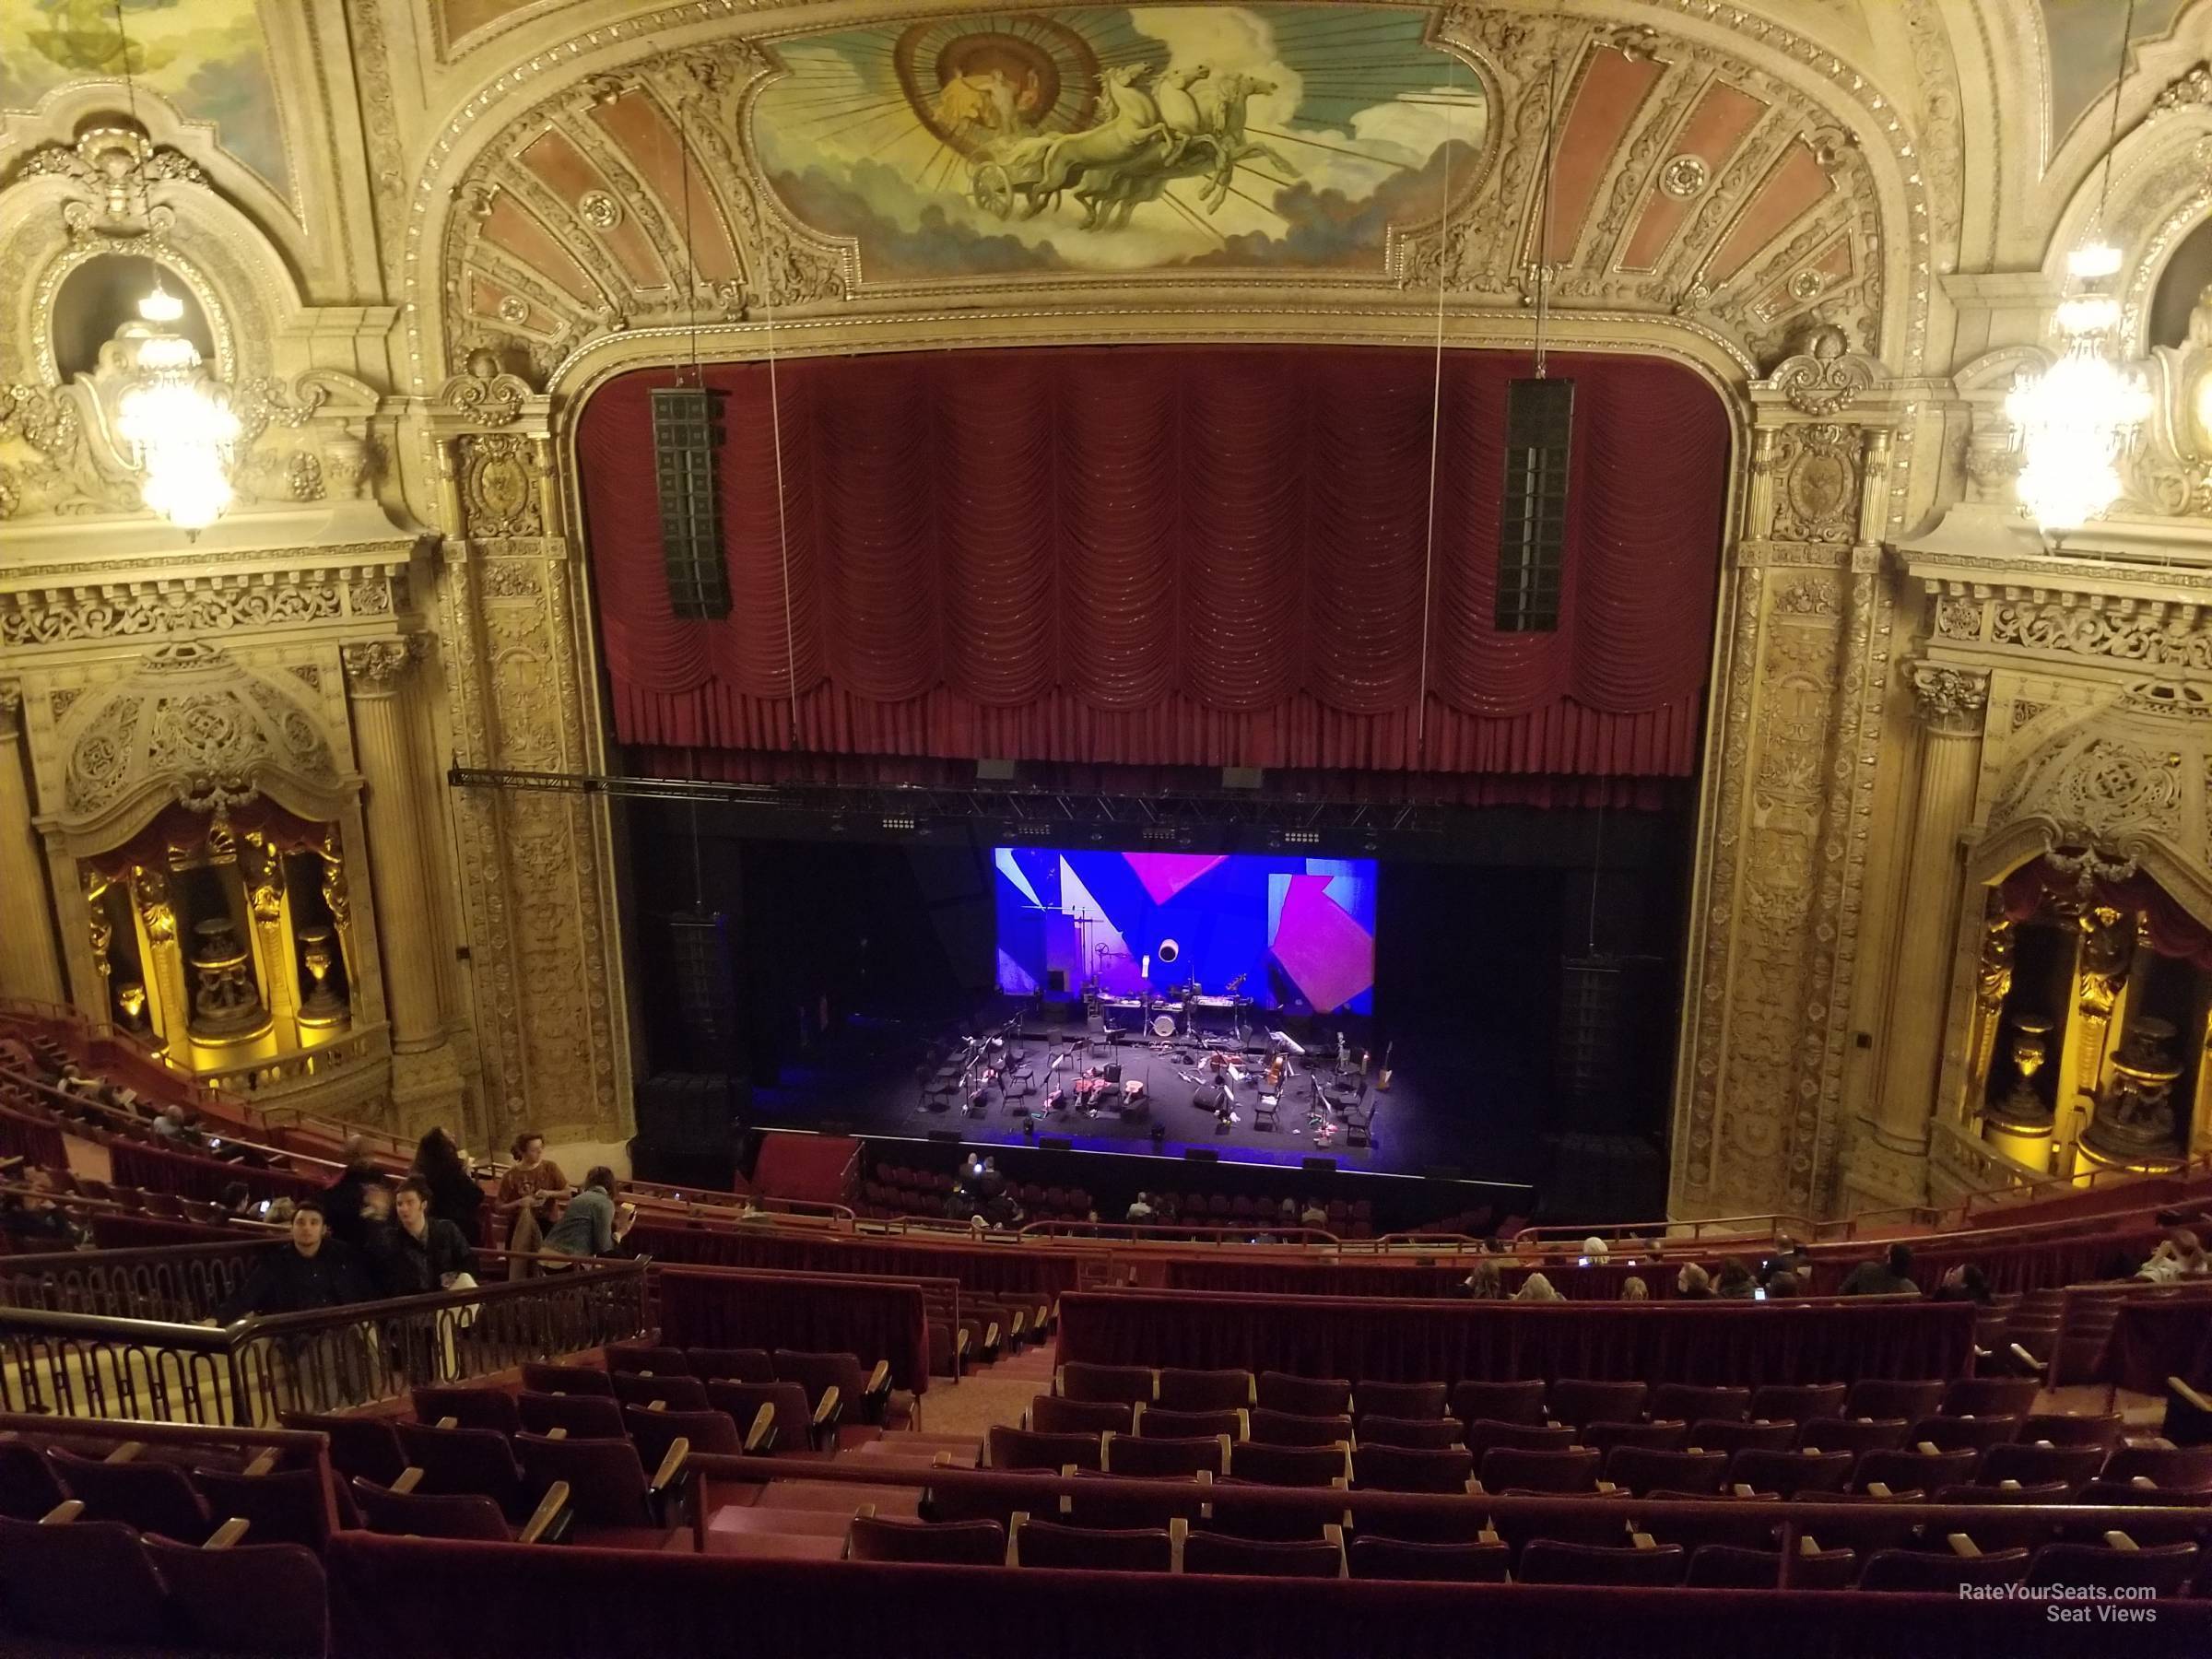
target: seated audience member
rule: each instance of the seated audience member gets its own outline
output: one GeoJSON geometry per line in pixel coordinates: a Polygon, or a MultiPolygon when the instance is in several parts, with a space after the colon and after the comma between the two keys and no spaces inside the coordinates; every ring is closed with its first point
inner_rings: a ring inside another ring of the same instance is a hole
{"type": "Polygon", "coordinates": [[[1644,1279],[1637,1276],[1630,1276],[1622,1282],[1619,1299],[1626,1301],[1643,1301],[1649,1300],[1649,1288],[1644,1279]]]}
{"type": "Polygon", "coordinates": [[[54,1188],[51,1173],[43,1168],[9,1170],[5,1177],[31,1190],[0,1196],[0,1230],[21,1242],[29,1253],[53,1248],[75,1248],[83,1241],[84,1233],[75,1219],[52,1194],[54,1188]]]}
{"type": "Polygon", "coordinates": [[[1942,1301],[1966,1300],[1986,1305],[1991,1300],[1992,1292],[1983,1270],[1971,1264],[1958,1264],[1945,1271],[1936,1289],[1932,1293],[1932,1300],[1942,1301]]]}
{"type": "Polygon", "coordinates": [[[1604,1265],[1609,1257],[1609,1245],[1604,1238],[1592,1234],[1583,1240],[1581,1253],[1592,1265],[1604,1265]]]}
{"type": "Polygon", "coordinates": [[[526,1129],[517,1134],[510,1148],[513,1159],[502,1177],[494,1200],[509,1229],[509,1249],[527,1253],[540,1248],[545,1204],[549,1197],[567,1194],[569,1184],[559,1167],[546,1157],[545,1137],[535,1129],[526,1129]]]}
{"type": "Polygon", "coordinates": [[[434,1126],[419,1139],[412,1173],[428,1183],[431,1211],[441,1220],[453,1226],[472,1249],[482,1243],[481,1214],[487,1196],[473,1174],[467,1159],[442,1128],[434,1126]]]}
{"type": "Polygon", "coordinates": [[[177,1149],[196,1150],[206,1147],[207,1137],[191,1123],[186,1110],[182,1105],[172,1103],[162,1110],[151,1125],[154,1135],[166,1145],[177,1149]]]}
{"type": "Polygon", "coordinates": [[[217,1324],[229,1324],[251,1314],[272,1314],[309,1311],[368,1300],[372,1293],[354,1252],[338,1239],[327,1235],[322,1202],[310,1198],[298,1201],[291,1215],[289,1244],[263,1254],[244,1282],[218,1306],[214,1317],[217,1324]]]}
{"type": "Polygon", "coordinates": [[[1771,1273],[1763,1288],[1769,1300],[1794,1298],[1802,1293],[1802,1282],[1796,1274],[1785,1269],[1771,1273]]]}
{"type": "Polygon", "coordinates": [[[1855,1265],[1837,1288],[1840,1295],[1877,1295],[1918,1294],[1918,1287],[1911,1277],[1913,1259],[1910,1247],[1899,1241],[1889,1246],[1883,1259],[1867,1261],[1855,1265]]]}
{"type": "Polygon", "coordinates": [[[1713,1293],[1710,1276],[1702,1266],[1693,1263],[1684,1265],[1677,1274],[1676,1293],[1678,1300],[1711,1300],[1713,1293]]]}
{"type": "Polygon", "coordinates": [[[233,1182],[226,1184],[218,1196],[216,1204],[223,1218],[229,1219],[247,1218],[253,1206],[249,1188],[243,1182],[233,1182]]]}
{"type": "Polygon", "coordinates": [[[1281,1200],[1277,1212],[1277,1223],[1281,1228],[1293,1229],[1300,1225],[1300,1212],[1298,1205],[1293,1198],[1287,1196],[1281,1200]]]}
{"type": "Polygon", "coordinates": [[[617,1180],[610,1167],[598,1165],[587,1172],[582,1188],[570,1199],[559,1221],[545,1235],[543,1248],[547,1253],[577,1257],[609,1255],[634,1223],[637,1215],[633,1205],[617,1206],[611,1193],[617,1180]]]}
{"type": "Polygon", "coordinates": [[[2212,1269],[2198,1236],[2190,1230],[2176,1227],[2158,1246],[2134,1277],[2155,1283],[2170,1283],[2183,1279],[2205,1277],[2212,1269]]]}
{"type": "Polygon", "coordinates": [[[266,1220],[275,1225],[288,1226],[295,1212],[295,1201],[288,1196],[281,1196],[272,1201],[266,1220]]]}
{"type": "Polygon", "coordinates": [[[1565,1300],[1542,1272],[1533,1272],[1511,1300],[1518,1302],[1558,1302],[1565,1300]]]}
{"type": "Polygon", "coordinates": [[[345,1166],[339,1177],[324,1191],[321,1201],[327,1218],[327,1232],[354,1251],[367,1248],[373,1226],[389,1216],[389,1190],[383,1175],[368,1157],[362,1138],[356,1135],[346,1141],[343,1153],[345,1166]],[[380,1214],[371,1214],[373,1194],[381,1191],[383,1196],[380,1214]]]}
{"type": "Polygon", "coordinates": [[[433,1215],[434,1204],[428,1182],[417,1175],[401,1183],[394,1198],[394,1223],[381,1231],[375,1242],[374,1265],[382,1291],[390,1298],[475,1286],[473,1253],[456,1224],[433,1215]]]}
{"type": "Polygon", "coordinates": [[[1171,1192],[1164,1192],[1154,1196],[1152,1202],[1156,1220],[1161,1224],[1173,1224],[1181,1220],[1182,1201],[1179,1195],[1171,1192]]]}
{"type": "Polygon", "coordinates": [[[1133,1225],[1141,1225],[1152,1221],[1156,1216],[1147,1193],[1140,1191],[1128,1207],[1125,1216],[1126,1222],[1133,1225]]]}
{"type": "Polygon", "coordinates": [[[1713,1294],[1721,1300],[1751,1300],[1757,1286],[1754,1277],[1749,1267],[1740,1260],[1732,1259],[1724,1263],[1712,1283],[1713,1294]]]}
{"type": "Polygon", "coordinates": [[[1325,1230],[1328,1222],[1327,1211],[1319,1199],[1309,1196],[1300,1216],[1300,1222],[1305,1228],[1316,1230],[1325,1230]]]}
{"type": "Polygon", "coordinates": [[[1470,1273],[1447,1293],[1456,1299],[1493,1300],[1501,1299],[1502,1291],[1500,1274],[1498,1265],[1493,1261],[1477,1262],[1470,1273]]]}

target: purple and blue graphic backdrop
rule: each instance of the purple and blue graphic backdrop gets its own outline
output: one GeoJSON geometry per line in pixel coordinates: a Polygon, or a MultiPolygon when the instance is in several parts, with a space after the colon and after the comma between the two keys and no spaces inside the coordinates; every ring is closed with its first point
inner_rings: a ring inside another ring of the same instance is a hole
{"type": "Polygon", "coordinates": [[[1241,992],[1265,1006],[1371,1012],[1375,961],[1376,867],[1374,861],[1228,854],[1135,853],[1004,846],[994,850],[998,986],[1008,994],[1027,994],[1049,985],[1055,970],[1071,995],[1094,980],[1111,995],[1138,995],[1147,979],[1157,992],[1194,980],[1205,994],[1220,994],[1241,974],[1241,992]],[[1178,959],[1163,962],[1162,944],[1172,940],[1178,959]]]}

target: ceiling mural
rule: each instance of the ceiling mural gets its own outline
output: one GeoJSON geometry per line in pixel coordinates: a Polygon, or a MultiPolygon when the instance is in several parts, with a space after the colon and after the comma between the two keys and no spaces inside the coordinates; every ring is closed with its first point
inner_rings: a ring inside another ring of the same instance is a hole
{"type": "Polygon", "coordinates": [[[8,0],[0,6],[0,109],[31,110],[46,94],[69,84],[121,76],[127,65],[140,85],[159,93],[188,119],[213,124],[220,146],[284,195],[291,194],[291,170],[284,138],[277,94],[253,0],[8,0]]]}
{"type": "Polygon", "coordinates": [[[1488,100],[1474,68],[1425,39],[1432,15],[1418,9],[1272,5],[1065,8],[888,24],[778,42],[780,74],[754,102],[751,136],[766,178],[787,212],[815,231],[854,239],[871,276],[909,280],[1021,270],[1240,266],[1384,269],[1394,231],[1430,222],[1477,179],[1490,130],[1488,100]]]}
{"type": "MultiPolygon", "coordinates": [[[[2047,41],[2051,79],[2051,147],[2053,154],[2078,119],[2112,86],[2127,10],[2122,0],[2039,0],[2047,41]]],[[[2136,0],[2130,43],[2159,39],[2170,32],[2186,0],[2136,0]]]]}

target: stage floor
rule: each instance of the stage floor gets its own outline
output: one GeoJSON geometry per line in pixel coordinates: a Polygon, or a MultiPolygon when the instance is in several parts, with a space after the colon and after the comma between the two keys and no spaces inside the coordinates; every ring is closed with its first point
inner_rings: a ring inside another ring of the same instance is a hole
{"type": "MultiPolygon", "coordinates": [[[[1536,1179],[1544,1153],[1534,1130],[1535,1090],[1512,1055],[1460,1037],[1396,1044],[1391,1088],[1366,1096],[1372,1112],[1368,1147],[1350,1146],[1343,1127],[1324,1140],[1308,1126],[1316,1065],[1324,1080],[1334,1076],[1334,1051],[1291,1061],[1297,1074],[1285,1088],[1274,1132],[1257,1127],[1255,1085],[1235,1086],[1237,1123],[1222,1128],[1212,1112],[1193,1104],[1204,1062],[1180,1063],[1178,1053],[1124,1035],[1112,1049],[1125,1079],[1143,1080],[1150,1104],[1149,1121],[1124,1122],[1114,1110],[1047,1109],[1050,1092],[1102,1058],[1065,1059],[1082,1027],[1052,1021],[1025,1026],[1020,1041],[1036,1079],[1033,1135],[995,1088],[980,1115],[941,1097],[925,1105],[920,1070],[926,1044],[922,1033],[856,1019],[802,1066],[786,1066],[780,1086],[754,1089],[753,1122],[763,1128],[836,1130],[877,1138],[926,1139],[934,1133],[956,1132],[964,1144],[983,1147],[1035,1145],[1043,1136],[1065,1137],[1075,1151],[1182,1158],[1189,1148],[1209,1148],[1220,1160],[1297,1168],[1306,1157],[1330,1157],[1345,1171],[1414,1177],[1446,1171],[1466,1180],[1524,1182],[1536,1179]],[[1161,1142],[1151,1139],[1154,1124],[1165,1128],[1161,1142]]],[[[984,1010],[971,1025],[983,1030],[1009,1010],[984,1010]]],[[[1241,1064],[1253,1074],[1258,1058],[1248,1053],[1241,1064]]]]}

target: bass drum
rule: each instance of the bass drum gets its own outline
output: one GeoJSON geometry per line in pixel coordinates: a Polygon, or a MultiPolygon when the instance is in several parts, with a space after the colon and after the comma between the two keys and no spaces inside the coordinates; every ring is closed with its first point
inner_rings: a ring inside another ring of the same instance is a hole
{"type": "Polygon", "coordinates": [[[1151,1023],[1151,1030],[1156,1037],[1165,1040],[1173,1037],[1176,1029],[1175,1020],[1170,1016],[1163,1013],[1155,1017],[1151,1023]]]}

